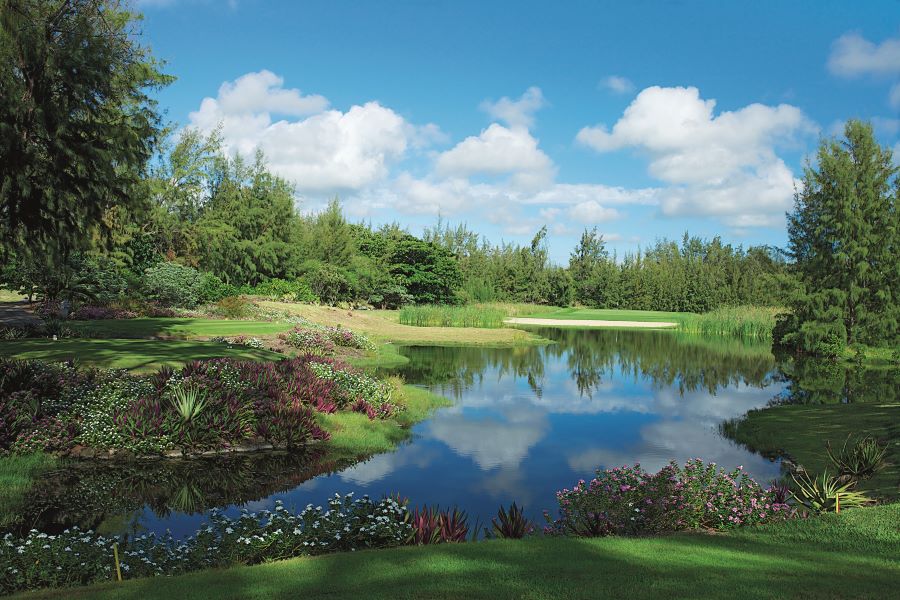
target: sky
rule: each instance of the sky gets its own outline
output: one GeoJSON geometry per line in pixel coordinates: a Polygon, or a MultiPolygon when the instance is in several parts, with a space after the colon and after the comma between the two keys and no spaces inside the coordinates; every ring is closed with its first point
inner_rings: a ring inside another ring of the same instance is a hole
{"type": "Polygon", "coordinates": [[[452,224],[464,223],[493,242],[527,242],[545,224],[552,260],[563,263],[584,229],[596,227],[619,256],[665,237],[679,239],[684,232],[743,245],[786,245],[785,219],[805,165],[823,137],[839,135],[848,117],[870,120],[881,143],[900,151],[900,0],[775,2],[675,1],[392,1],[136,0],[136,8],[144,14],[141,38],[178,80],[158,93],[159,106],[173,125],[220,131],[228,152],[249,155],[262,148],[273,171],[293,182],[301,211],[319,211],[331,197],[339,197],[350,220],[379,224],[397,221],[416,235],[442,218],[452,224]]]}

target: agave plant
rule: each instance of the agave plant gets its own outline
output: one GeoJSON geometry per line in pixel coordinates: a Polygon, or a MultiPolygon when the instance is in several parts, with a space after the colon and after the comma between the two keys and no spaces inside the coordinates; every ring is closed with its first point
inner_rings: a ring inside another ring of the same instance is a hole
{"type": "Polygon", "coordinates": [[[812,478],[804,472],[791,476],[798,489],[792,491],[793,497],[801,504],[815,512],[838,512],[843,509],[865,506],[873,501],[862,492],[854,490],[856,481],[830,476],[826,470],[820,476],[812,478]]]}
{"type": "Polygon", "coordinates": [[[499,538],[520,539],[534,531],[534,526],[532,522],[525,517],[523,508],[518,506],[514,501],[507,511],[503,506],[500,507],[496,518],[492,520],[494,534],[499,538]]]}
{"type": "Polygon", "coordinates": [[[851,442],[853,436],[848,436],[840,450],[836,452],[832,447],[830,441],[826,443],[826,451],[830,459],[838,470],[840,475],[850,477],[856,480],[870,477],[884,466],[884,460],[888,446],[880,444],[874,437],[867,436],[851,442]]]}

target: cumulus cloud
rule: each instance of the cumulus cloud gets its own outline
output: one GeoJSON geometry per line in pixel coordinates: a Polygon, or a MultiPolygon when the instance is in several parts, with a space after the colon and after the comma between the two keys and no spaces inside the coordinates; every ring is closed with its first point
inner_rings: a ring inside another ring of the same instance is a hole
{"type": "Polygon", "coordinates": [[[392,110],[374,101],[352,107],[345,112],[333,109],[327,111],[328,101],[320,95],[305,96],[297,89],[285,89],[281,78],[267,70],[245,75],[220,87],[217,97],[203,99],[199,109],[189,115],[190,125],[208,133],[219,127],[227,151],[250,155],[259,147],[267,156],[271,170],[295,183],[299,192],[332,192],[342,190],[357,190],[384,180],[388,176],[391,165],[404,157],[409,147],[424,145],[441,134],[435,125],[416,127],[392,110]],[[295,117],[303,118],[273,120],[273,115],[295,117]]]}
{"type": "Polygon", "coordinates": [[[889,95],[889,103],[891,107],[895,109],[900,110],[900,83],[893,85],[890,90],[889,95]]]}
{"type": "Polygon", "coordinates": [[[552,161],[538,146],[538,141],[524,127],[515,127],[509,128],[494,122],[477,136],[470,136],[449,150],[439,155],[435,164],[435,169],[438,176],[468,177],[474,175],[509,175],[514,183],[524,187],[547,185],[555,174],[556,168],[552,161]]]}
{"type": "Polygon", "coordinates": [[[630,80],[624,77],[615,75],[610,75],[602,80],[598,85],[602,88],[617,94],[625,94],[634,90],[635,86],[630,80]]]}
{"type": "Polygon", "coordinates": [[[576,140],[600,153],[626,148],[635,148],[649,155],[649,174],[671,185],[659,194],[663,213],[669,215],[710,215],[720,217],[730,224],[748,226],[773,224],[779,214],[789,207],[796,183],[791,172],[774,151],[778,144],[792,141],[798,136],[816,131],[814,126],[798,108],[785,104],[773,107],[754,103],[738,110],[715,113],[715,100],[703,100],[695,87],[664,88],[655,86],[642,90],[611,129],[601,125],[582,128],[576,140]]]}
{"type": "Polygon", "coordinates": [[[546,103],[540,88],[533,86],[526,90],[518,100],[513,100],[508,97],[504,97],[495,102],[486,99],[481,105],[481,109],[487,113],[492,119],[505,122],[511,127],[518,127],[531,128],[534,123],[534,115],[539,109],[544,107],[546,103]]]}
{"type": "Polygon", "coordinates": [[[833,43],[831,53],[828,59],[828,68],[833,74],[844,77],[852,77],[864,75],[893,75],[900,74],[900,38],[892,38],[885,40],[880,44],[876,44],[866,39],[858,33],[852,32],[843,35],[833,43]]]}
{"type": "Polygon", "coordinates": [[[572,219],[577,222],[586,225],[608,221],[618,218],[620,214],[616,209],[603,206],[595,200],[590,200],[573,205],[569,210],[569,214],[572,219]]]}

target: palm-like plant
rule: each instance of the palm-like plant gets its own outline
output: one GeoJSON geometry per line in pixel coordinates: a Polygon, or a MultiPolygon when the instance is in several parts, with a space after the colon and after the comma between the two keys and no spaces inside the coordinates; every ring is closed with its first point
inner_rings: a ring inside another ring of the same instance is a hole
{"type": "Polygon", "coordinates": [[[206,406],[206,393],[198,385],[190,384],[186,384],[173,388],[174,397],[173,402],[174,407],[180,418],[183,426],[189,425],[197,419],[206,406]]]}
{"type": "Polygon", "coordinates": [[[507,511],[502,505],[498,511],[497,518],[492,519],[493,529],[496,536],[500,538],[520,539],[533,532],[534,528],[533,523],[525,517],[523,508],[518,506],[514,501],[507,511]]]}
{"type": "Polygon", "coordinates": [[[856,480],[870,477],[884,466],[887,446],[879,443],[874,437],[867,436],[851,442],[853,436],[848,436],[840,450],[836,452],[832,447],[830,441],[826,443],[826,451],[830,459],[841,475],[850,477],[856,480]]]}
{"type": "Polygon", "coordinates": [[[812,478],[804,472],[797,474],[792,474],[792,478],[797,487],[792,493],[793,497],[801,504],[815,512],[838,512],[842,509],[861,507],[871,503],[871,499],[862,492],[854,490],[856,481],[830,476],[826,470],[820,476],[812,478]]]}

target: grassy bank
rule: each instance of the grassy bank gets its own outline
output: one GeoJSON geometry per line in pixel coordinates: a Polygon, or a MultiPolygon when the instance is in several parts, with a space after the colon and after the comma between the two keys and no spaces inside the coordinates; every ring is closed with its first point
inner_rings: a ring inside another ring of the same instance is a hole
{"type": "Polygon", "coordinates": [[[43,472],[52,468],[58,464],[58,460],[50,455],[37,453],[29,455],[20,455],[0,456],[0,529],[4,528],[14,522],[21,510],[24,494],[30,487],[34,479],[43,472]]]}
{"type": "Polygon", "coordinates": [[[238,346],[230,347],[223,343],[194,341],[126,339],[67,339],[56,341],[41,339],[5,341],[0,346],[0,356],[56,362],[74,359],[81,365],[115,369],[125,369],[141,372],[153,371],[164,365],[176,367],[192,360],[224,357],[257,360],[280,360],[284,356],[267,350],[238,346]]]}
{"type": "Polygon", "coordinates": [[[786,456],[812,473],[819,473],[827,468],[834,473],[824,446],[829,440],[833,447],[840,448],[849,435],[870,435],[888,444],[887,466],[871,479],[861,483],[860,488],[878,497],[893,498],[900,496],[900,404],[855,403],[823,405],[786,405],[750,411],[745,417],[725,424],[722,431],[730,438],[754,451],[770,456],[786,456]]]}
{"type": "Polygon", "coordinates": [[[426,327],[404,325],[398,322],[398,311],[355,311],[312,305],[269,302],[260,302],[262,307],[300,316],[322,325],[341,326],[367,335],[378,341],[410,345],[474,346],[495,347],[507,347],[548,343],[543,338],[521,330],[509,328],[492,329],[484,328],[426,327]]]}
{"type": "Polygon", "coordinates": [[[225,599],[316,598],[486,598],[492,600],[507,598],[706,598],[731,600],[773,598],[888,598],[900,577],[900,505],[890,505],[754,528],[718,535],[690,534],[648,538],[535,538],[522,541],[496,541],[380,550],[295,559],[256,566],[207,571],[178,577],[146,579],[64,590],[51,590],[18,596],[24,598],[105,598],[116,599],[159,598],[225,599]]]}
{"type": "Polygon", "coordinates": [[[396,381],[395,401],[405,409],[396,418],[389,420],[371,420],[364,414],[349,412],[319,415],[320,423],[333,435],[328,444],[330,459],[354,459],[394,450],[397,445],[411,438],[409,427],[426,418],[437,408],[451,405],[449,400],[423,389],[408,385],[401,385],[396,381]]]}

